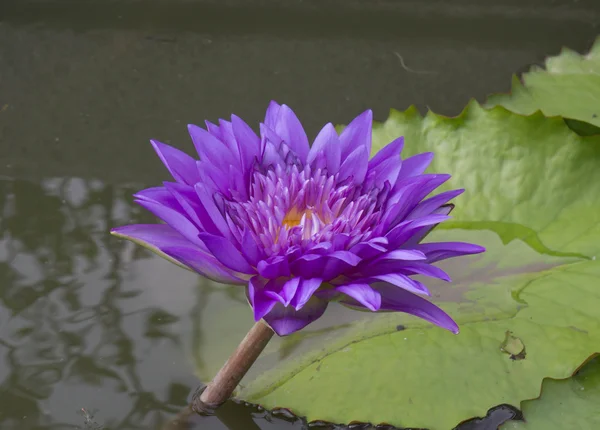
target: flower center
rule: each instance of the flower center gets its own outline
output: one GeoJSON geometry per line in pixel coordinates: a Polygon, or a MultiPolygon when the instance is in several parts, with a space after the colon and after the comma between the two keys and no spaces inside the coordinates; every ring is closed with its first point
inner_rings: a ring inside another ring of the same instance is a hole
{"type": "Polygon", "coordinates": [[[301,225],[303,218],[307,217],[311,217],[313,213],[310,209],[299,210],[295,207],[288,211],[282,222],[282,226],[284,226],[290,229],[297,226],[301,225]]]}
{"type": "Polygon", "coordinates": [[[349,237],[353,243],[367,238],[380,216],[380,201],[385,201],[382,197],[387,191],[369,187],[357,186],[347,182],[339,182],[337,178],[319,169],[313,171],[309,166],[299,170],[297,166],[285,167],[277,166],[269,170],[253,172],[248,199],[226,201],[227,213],[231,224],[239,228],[238,236],[242,237],[244,231],[249,231],[263,247],[274,254],[291,247],[310,247],[325,241],[330,241],[339,236],[349,237]]]}

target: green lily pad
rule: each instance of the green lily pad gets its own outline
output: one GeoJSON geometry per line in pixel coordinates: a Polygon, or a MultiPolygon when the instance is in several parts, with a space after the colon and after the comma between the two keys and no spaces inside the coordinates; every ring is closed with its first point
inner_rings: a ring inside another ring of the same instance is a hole
{"type": "Polygon", "coordinates": [[[559,56],[547,58],[544,69],[535,65],[529,72],[523,74],[521,80],[514,76],[511,94],[497,94],[490,96],[487,103],[488,107],[501,105],[514,112],[522,114],[530,114],[539,110],[548,116],[560,116],[572,120],[569,124],[576,132],[585,135],[600,133],[600,37],[587,55],[582,55],[569,49],[563,49],[559,56]]]}
{"type": "Polygon", "coordinates": [[[588,362],[574,377],[564,380],[547,380],[543,382],[542,396],[538,399],[524,402],[523,407],[525,422],[511,422],[502,426],[502,430],[537,430],[560,429],[595,430],[600,428],[600,356],[588,362]]]}
{"type": "Polygon", "coordinates": [[[430,171],[454,173],[448,188],[465,187],[466,191],[457,201],[453,221],[435,230],[433,240],[464,240],[486,245],[488,252],[444,265],[455,281],[451,284],[432,284],[434,300],[455,317],[462,329],[458,337],[405,314],[364,314],[335,338],[331,336],[309,351],[296,355],[244,385],[240,397],[269,408],[285,407],[309,419],[346,423],[356,420],[405,427],[447,429],[471,417],[484,415],[488,409],[502,403],[519,405],[521,401],[538,397],[543,378],[568,378],[593,354],[600,352],[600,261],[595,261],[600,245],[600,136],[582,137],[570,130],[560,118],[547,118],[539,113],[528,117],[514,114],[501,107],[485,110],[474,102],[457,118],[447,118],[430,113],[423,118],[413,107],[404,112],[393,111],[387,121],[374,127],[374,152],[394,138],[404,134],[407,154],[434,150],[436,157],[430,171]]]}

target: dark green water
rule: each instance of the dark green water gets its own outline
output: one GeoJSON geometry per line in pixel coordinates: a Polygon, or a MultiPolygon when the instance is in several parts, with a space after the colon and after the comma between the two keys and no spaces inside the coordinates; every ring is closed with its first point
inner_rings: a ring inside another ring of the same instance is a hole
{"type": "MultiPolygon", "coordinates": [[[[159,429],[182,408],[198,383],[198,375],[213,373],[253,322],[239,290],[211,285],[106,234],[110,227],[133,222],[152,222],[152,218],[131,204],[131,194],[168,178],[147,141],[154,137],[190,151],[185,124],[237,114],[257,124],[270,98],[292,105],[313,135],[324,122],[344,123],[369,106],[382,121],[390,107],[403,109],[412,104],[447,114],[457,114],[472,96],[482,101],[490,92],[508,91],[511,73],[521,70],[566,46],[584,51],[600,31],[600,4],[593,0],[567,1],[518,0],[437,2],[375,1],[163,1],[103,0],[71,2],[56,0],[3,0],[0,13],[0,429],[159,429]],[[217,313],[232,312],[223,328],[210,325],[217,313]]],[[[287,424],[231,403],[216,417],[194,419],[193,429],[301,429],[301,423],[287,424]]],[[[486,423],[468,428],[492,429],[486,423]]]]}

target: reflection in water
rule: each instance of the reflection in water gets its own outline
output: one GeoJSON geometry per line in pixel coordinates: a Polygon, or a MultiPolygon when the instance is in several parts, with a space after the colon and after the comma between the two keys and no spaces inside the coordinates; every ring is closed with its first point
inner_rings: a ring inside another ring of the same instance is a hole
{"type": "MultiPolygon", "coordinates": [[[[187,404],[187,397],[197,383],[193,370],[208,379],[242,336],[251,320],[243,289],[225,287],[203,282],[202,288],[197,288],[198,277],[162,261],[143,249],[128,242],[117,240],[108,234],[109,226],[156,221],[131,203],[131,196],[140,186],[116,186],[74,178],[45,180],[40,184],[15,180],[0,180],[0,392],[0,429],[162,429],[173,416],[187,404]],[[222,323],[208,331],[202,327],[217,314],[224,315],[222,323]],[[178,289],[175,295],[164,286],[178,289]],[[194,356],[193,366],[185,357],[194,356]]],[[[281,422],[234,403],[229,403],[216,417],[192,419],[198,429],[292,428],[291,423],[281,422]]]]}
{"type": "MultiPolygon", "coordinates": [[[[102,430],[167,429],[166,425],[187,403],[187,398],[197,383],[197,374],[203,379],[210,378],[241,339],[253,321],[242,289],[203,282],[198,289],[199,277],[178,268],[129,242],[117,240],[108,234],[110,226],[156,221],[150,215],[133,206],[131,196],[140,186],[117,186],[74,178],[45,180],[38,184],[15,180],[0,180],[0,403],[0,429],[5,430],[95,429],[102,430]]],[[[172,430],[191,428],[207,430],[289,429],[306,427],[305,420],[276,415],[229,401],[213,418],[192,417],[189,427],[167,427],[172,430]]],[[[350,327],[348,316],[333,309],[317,325],[295,337],[274,340],[254,371],[268,368],[313,343],[322,344],[324,337],[337,335],[350,327]]]]}
{"type": "Polygon", "coordinates": [[[161,381],[161,390],[150,390],[141,374],[141,358],[172,348],[181,341],[173,326],[180,318],[155,306],[135,306],[143,290],[124,289],[125,262],[149,258],[149,253],[112,238],[107,233],[110,225],[149,221],[142,212],[127,203],[136,187],[119,187],[75,179],[50,179],[39,184],[8,180],[0,181],[0,379],[0,429],[68,429],[84,424],[89,428],[101,424],[107,428],[122,429],[154,428],[183,406],[192,387],[172,380],[161,381]],[[106,406],[93,416],[93,408],[101,404],[106,406]]]}

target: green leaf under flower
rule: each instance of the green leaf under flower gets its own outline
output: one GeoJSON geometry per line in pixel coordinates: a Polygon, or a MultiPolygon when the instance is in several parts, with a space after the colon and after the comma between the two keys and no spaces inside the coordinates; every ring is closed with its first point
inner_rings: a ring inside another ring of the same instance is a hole
{"type": "Polygon", "coordinates": [[[448,188],[466,187],[466,193],[457,199],[452,221],[433,233],[431,240],[460,240],[482,244],[489,250],[484,255],[465,258],[462,263],[443,266],[455,280],[452,284],[431,284],[435,301],[455,317],[462,329],[458,337],[406,315],[391,314],[365,315],[350,328],[321,337],[318,346],[249,382],[240,393],[244,399],[269,407],[287,407],[311,420],[385,422],[398,426],[437,429],[447,429],[468,418],[484,415],[488,409],[503,402],[519,406],[521,401],[538,397],[543,378],[569,378],[591,355],[600,352],[600,261],[594,261],[600,247],[600,136],[580,137],[559,118],[547,118],[539,113],[528,117],[514,114],[501,107],[486,110],[473,102],[457,118],[448,118],[430,113],[423,118],[414,108],[392,113],[387,121],[374,128],[374,152],[399,135],[405,135],[405,154],[433,151],[437,155],[430,171],[454,173],[448,188]],[[516,359],[503,348],[507,331],[521,342],[526,353],[522,359],[516,359]]]}

